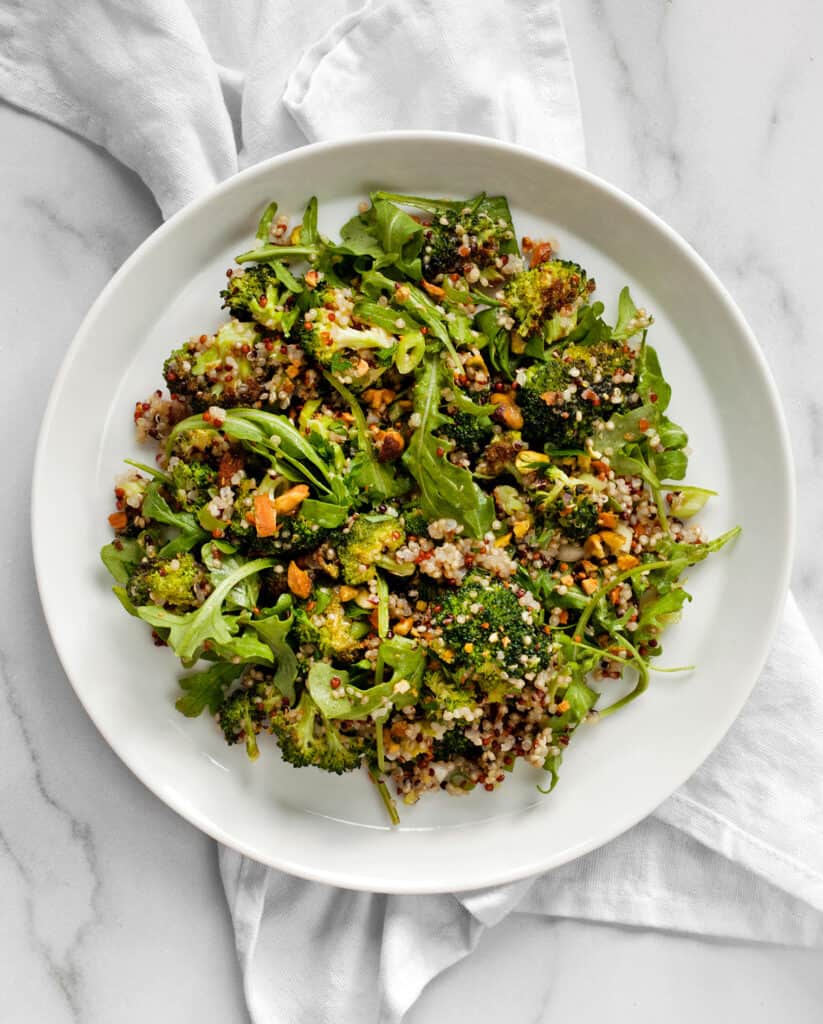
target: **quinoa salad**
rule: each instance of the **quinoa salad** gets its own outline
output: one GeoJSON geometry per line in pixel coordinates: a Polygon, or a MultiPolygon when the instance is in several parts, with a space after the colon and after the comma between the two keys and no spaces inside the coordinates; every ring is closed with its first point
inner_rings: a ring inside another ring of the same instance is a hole
{"type": "Polygon", "coordinates": [[[688,435],[667,416],[672,391],[647,336],[653,317],[623,289],[608,320],[589,272],[557,253],[557,243],[517,236],[506,197],[481,194],[463,201],[374,192],[333,240],[320,233],[315,198],[295,225],[271,203],[258,224],[255,248],[237,257],[220,293],[227,318],[215,332],[192,337],[168,355],[162,370],[166,386],[135,406],[136,435],[150,453],[116,479],[112,539],[101,551],[120,603],[183,663],[177,710],[188,717],[209,713],[228,744],[300,767],[340,773],[362,768],[377,788],[391,818],[432,789],[458,795],[500,787],[519,760],[527,763],[544,792],[555,786],[564,750],[580,728],[622,709],[646,690],[659,665],[662,635],[691,598],[680,581],[685,571],[725,545],[739,530],[709,540],[693,519],[714,492],[686,484],[688,435]]]}

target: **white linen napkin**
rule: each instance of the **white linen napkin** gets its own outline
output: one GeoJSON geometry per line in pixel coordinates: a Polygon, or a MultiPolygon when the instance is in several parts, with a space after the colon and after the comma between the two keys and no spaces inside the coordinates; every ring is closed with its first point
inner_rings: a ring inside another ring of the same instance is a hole
{"type": "MultiPolygon", "coordinates": [[[[580,164],[584,153],[575,85],[556,0],[504,0],[487,6],[471,1],[327,0],[324,4],[166,0],[29,0],[0,8],[0,96],[103,146],[143,177],[166,216],[239,167],[310,141],[393,127],[462,130],[508,139],[580,164]]],[[[220,867],[235,928],[247,999],[254,1022],[398,1022],[431,978],[471,951],[483,930],[510,913],[536,913],[745,939],[823,946],[823,691],[823,658],[791,597],[766,668],[740,718],[704,766],[651,817],[601,849],[535,879],[468,894],[410,897],[357,893],[299,880],[220,848],[220,867]]]]}

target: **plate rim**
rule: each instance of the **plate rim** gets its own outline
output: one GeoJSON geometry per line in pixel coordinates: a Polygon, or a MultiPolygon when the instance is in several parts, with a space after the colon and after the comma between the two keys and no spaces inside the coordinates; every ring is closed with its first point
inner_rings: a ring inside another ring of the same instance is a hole
{"type": "Polygon", "coordinates": [[[145,260],[167,235],[209,206],[215,199],[258,174],[274,172],[286,164],[373,142],[378,145],[400,139],[417,141],[422,145],[433,142],[474,145],[501,153],[535,159],[557,171],[577,177],[625,207],[664,237],[700,274],[722,302],[764,384],[777,430],[776,440],[786,478],[784,556],[774,590],[777,594],[757,641],[751,676],[735,714],[711,731],[696,765],[679,774],[677,784],[670,790],[667,799],[706,761],[738,718],[760,676],[784,608],[792,570],[796,536],[796,473],[785,414],[772,372],[753,331],[725,285],[703,257],[669,224],[638,200],[605,179],[585,169],[516,144],[475,134],[411,129],[352,135],[302,146],[251,165],[219,183],[175,213],[146,237],[120,266],[93,301],[66,350],[49,394],[39,429],[32,470],[30,508],[31,543],[38,594],[54,649],[72,690],[107,745],[145,787],[182,818],[217,841],[254,860],[305,879],[355,890],[419,895],[447,891],[456,892],[519,880],[567,863],[606,844],[654,812],[659,803],[638,814],[636,809],[613,821],[610,828],[575,846],[549,857],[539,857],[506,870],[492,871],[486,880],[447,886],[409,876],[391,887],[382,885],[377,889],[364,878],[339,870],[308,867],[288,857],[276,857],[230,835],[176,791],[165,791],[157,780],[149,782],[137,764],[138,758],[122,752],[101,723],[66,665],[52,626],[54,611],[45,597],[47,568],[38,543],[36,526],[47,497],[45,469],[48,439],[64,385],[79,351],[84,347],[109,296],[137,262],[145,260]]]}

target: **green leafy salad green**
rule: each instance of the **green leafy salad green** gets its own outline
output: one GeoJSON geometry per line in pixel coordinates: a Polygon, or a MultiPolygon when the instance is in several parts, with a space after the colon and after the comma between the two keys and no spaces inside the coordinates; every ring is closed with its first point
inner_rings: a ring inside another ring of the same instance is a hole
{"type": "Polygon", "coordinates": [[[227,315],[215,331],[190,338],[169,354],[162,369],[166,386],[135,407],[137,437],[153,451],[115,481],[114,539],[101,550],[119,600],[184,666],[176,708],[185,716],[212,715],[226,739],[257,759],[266,733],[286,763],[338,773],[364,767],[396,822],[395,794],[412,804],[427,790],[495,790],[520,759],[542,772],[541,788],[554,788],[564,750],[580,726],[624,707],[645,690],[661,654],[661,637],[689,599],[683,572],[726,544],[738,529],[710,541],[692,521],[713,492],[686,484],[687,433],[668,416],[672,390],[646,337],[653,318],[622,289],[613,320],[593,297],[595,281],[580,265],[557,257],[550,243],[518,238],[504,196],[449,200],[376,192],[342,228],[336,242],[320,232],[315,198],[294,228],[272,202],[259,223],[256,246],[238,257],[220,292],[227,315]]]}

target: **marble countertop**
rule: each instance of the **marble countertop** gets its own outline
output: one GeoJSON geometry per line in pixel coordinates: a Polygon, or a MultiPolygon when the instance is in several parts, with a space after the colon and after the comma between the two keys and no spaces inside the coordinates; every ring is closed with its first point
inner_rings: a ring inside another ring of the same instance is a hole
{"type": "MultiPolygon", "coordinates": [[[[118,266],[160,222],[158,208],[137,178],[98,149],[9,107],[0,107],[2,264],[7,435],[14,440],[10,484],[0,496],[3,519],[0,637],[0,738],[4,767],[0,789],[0,883],[4,895],[0,957],[4,1022],[246,1021],[241,984],[213,844],[148,793],[106,746],[74,696],[51,646],[34,584],[26,503],[38,424],[63,351],[93,299],[118,266]]],[[[564,11],[581,94],[591,169],[637,197],[679,230],[721,276],[753,326],[775,375],[793,436],[799,475],[799,552],[794,571],[794,589],[818,639],[823,640],[823,549],[810,543],[823,510],[823,375],[817,367],[816,297],[823,200],[818,182],[823,143],[818,125],[823,79],[823,7],[805,0],[758,6],[756,19],[745,0],[690,5],[683,0],[566,0],[564,11]]],[[[486,934],[475,954],[431,984],[407,1019],[412,1024],[443,1018],[464,1019],[467,1005],[476,1024],[512,1017],[539,1022],[574,1013],[581,1024],[603,1018],[637,1021],[817,1021],[823,997],[820,953],[518,916],[486,934]]]]}

